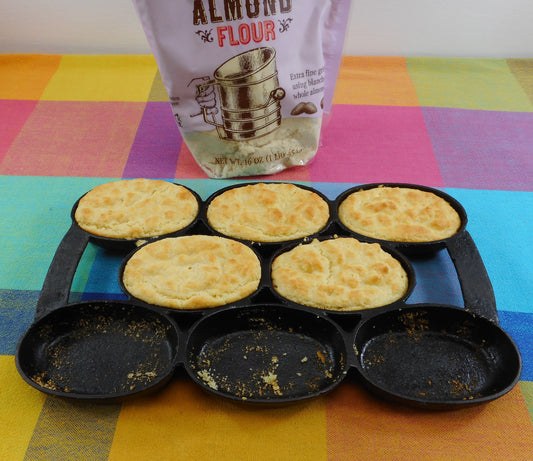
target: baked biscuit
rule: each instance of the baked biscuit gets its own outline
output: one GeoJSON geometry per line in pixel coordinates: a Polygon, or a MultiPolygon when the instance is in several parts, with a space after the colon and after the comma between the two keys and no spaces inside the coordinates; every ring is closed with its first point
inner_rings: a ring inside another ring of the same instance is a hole
{"type": "Polygon", "coordinates": [[[400,262],[382,249],[379,244],[363,243],[353,238],[338,238],[321,241],[315,240],[308,244],[302,244],[276,257],[271,268],[271,276],[274,289],[282,296],[297,303],[318,308],[345,311],[351,311],[387,305],[402,298],[408,290],[408,276],[400,262]]]}
{"type": "Polygon", "coordinates": [[[461,226],[461,217],[447,201],[433,193],[411,188],[381,186],[369,189],[356,191],[348,196],[339,206],[338,215],[341,222],[353,231],[366,236],[383,240],[403,242],[429,242],[447,238],[455,234],[461,226]]]}
{"type": "Polygon", "coordinates": [[[228,236],[256,242],[281,242],[309,236],[323,229],[329,220],[329,207],[326,201],[316,193],[293,184],[287,183],[258,183],[230,189],[215,197],[208,206],[207,216],[210,226],[217,231],[228,236]]]}
{"type": "Polygon", "coordinates": [[[196,197],[185,187],[161,180],[138,179],[114,181],[97,186],[80,199],[75,214],[75,220],[81,228],[94,235],[111,238],[130,239],[138,239],[163,235],[181,230],[194,221],[198,213],[199,206],[196,197]]]}
{"type": "Polygon", "coordinates": [[[223,305],[243,299],[257,290],[261,276],[260,261],[252,249],[237,241],[215,236],[197,235],[162,239],[146,245],[135,252],[125,265],[123,273],[123,284],[127,291],[135,297],[151,304],[178,309],[198,309],[223,305]]]}

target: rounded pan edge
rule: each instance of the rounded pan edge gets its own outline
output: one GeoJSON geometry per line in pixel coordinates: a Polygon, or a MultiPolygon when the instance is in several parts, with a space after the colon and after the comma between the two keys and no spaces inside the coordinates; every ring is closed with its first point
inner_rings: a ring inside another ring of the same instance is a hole
{"type": "Polygon", "coordinates": [[[410,256],[429,256],[446,246],[446,242],[462,232],[466,227],[468,220],[466,211],[459,201],[445,192],[439,189],[427,186],[408,183],[384,183],[376,183],[364,184],[352,187],[344,191],[336,198],[334,207],[336,223],[342,232],[355,236],[365,241],[381,243],[392,247],[410,256]],[[446,238],[431,241],[413,242],[386,240],[358,233],[351,229],[340,220],[338,213],[339,208],[342,202],[349,196],[355,192],[362,190],[374,189],[378,187],[394,187],[415,189],[432,193],[449,203],[459,216],[461,223],[459,229],[451,236],[446,238]]]}
{"type": "Polygon", "coordinates": [[[496,324],[485,318],[472,314],[461,308],[443,305],[421,304],[387,311],[366,320],[360,324],[355,335],[354,346],[357,357],[356,366],[364,384],[371,391],[387,399],[411,406],[432,409],[456,409],[491,401],[504,395],[514,387],[520,378],[522,362],[518,348],[510,336],[496,324]]]}
{"type": "Polygon", "coordinates": [[[205,390],[233,401],[254,404],[278,405],[301,401],[322,395],[337,386],[344,378],[348,371],[346,341],[341,330],[324,316],[304,309],[271,304],[264,304],[245,307],[229,308],[206,316],[197,322],[191,329],[185,352],[185,368],[190,377],[205,390]]]}
{"type": "Polygon", "coordinates": [[[16,366],[22,378],[30,385],[41,392],[58,397],[106,403],[118,402],[130,397],[148,394],[164,386],[171,378],[178,364],[179,329],[171,319],[155,310],[118,301],[101,300],[72,304],[61,307],[44,316],[30,326],[21,339],[16,350],[16,366]]]}

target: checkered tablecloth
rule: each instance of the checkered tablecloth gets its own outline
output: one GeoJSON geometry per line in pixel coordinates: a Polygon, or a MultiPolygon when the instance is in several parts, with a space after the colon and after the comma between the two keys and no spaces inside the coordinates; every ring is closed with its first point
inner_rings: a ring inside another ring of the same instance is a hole
{"type": "MultiPolygon", "coordinates": [[[[17,373],[14,357],[18,340],[32,322],[39,293],[51,259],[70,222],[70,211],[76,199],[95,185],[115,179],[139,177],[163,178],[187,185],[205,198],[219,188],[242,180],[209,180],[196,164],[178,132],[154,58],[149,56],[0,55],[0,460],[143,460],[188,459],[269,460],[441,459],[446,460],[531,459],[533,451],[532,401],[533,397],[533,60],[349,57],[343,59],[331,115],[318,154],[310,165],[285,171],[267,179],[309,183],[332,198],[354,184],[374,182],[407,182],[442,188],[461,202],[469,215],[468,229],[477,245],[494,288],[501,326],[513,337],[520,349],[524,364],[521,380],[514,390],[494,402],[457,411],[429,412],[392,404],[374,397],[353,380],[344,382],[330,394],[304,403],[274,408],[240,406],[206,393],[181,374],[157,394],[119,404],[99,405],[48,397],[27,385],[17,373]]],[[[121,257],[90,244],[84,253],[72,286],[71,299],[123,298],[115,275],[121,257]]],[[[409,302],[432,302],[462,305],[462,295],[448,254],[439,253],[433,260],[415,262],[418,284],[409,302]]]]}

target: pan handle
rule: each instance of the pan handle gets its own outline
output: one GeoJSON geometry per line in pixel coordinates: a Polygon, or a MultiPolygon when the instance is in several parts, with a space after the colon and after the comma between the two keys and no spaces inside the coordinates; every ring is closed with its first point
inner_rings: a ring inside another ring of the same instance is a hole
{"type": "Polygon", "coordinates": [[[44,281],[40,296],[37,303],[35,315],[35,320],[39,319],[56,308],[67,304],[73,279],[79,262],[84,251],[89,241],[89,234],[73,222],[72,225],[64,236],[57,249],[44,281]]]}
{"type": "Polygon", "coordinates": [[[496,303],[493,288],[478,250],[470,234],[465,230],[449,240],[447,244],[448,251],[453,262],[460,282],[465,308],[474,313],[498,323],[498,317],[496,303]]]}

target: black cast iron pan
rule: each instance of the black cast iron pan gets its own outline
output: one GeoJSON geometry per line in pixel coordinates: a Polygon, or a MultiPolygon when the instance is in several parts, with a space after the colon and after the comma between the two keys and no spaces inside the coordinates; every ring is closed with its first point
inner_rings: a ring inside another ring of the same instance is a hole
{"type": "MultiPolygon", "coordinates": [[[[128,239],[104,237],[87,232],[79,226],[75,218],[76,209],[82,197],[76,201],[71,211],[71,226],[59,244],[45,279],[44,286],[37,304],[36,318],[44,315],[51,310],[59,306],[59,300],[63,300],[63,304],[67,302],[73,278],[80,260],[89,242],[108,250],[114,251],[127,252],[133,249],[142,243],[164,237],[181,235],[190,232],[198,223],[199,215],[187,226],[177,231],[164,235],[139,239],[128,239]]],[[[187,188],[197,200],[200,210],[201,199],[195,191],[187,188]]]]}
{"type": "Polygon", "coordinates": [[[266,404],[295,402],[317,396],[334,389],[352,369],[370,390],[389,399],[424,408],[459,408],[492,400],[508,392],[520,378],[521,360],[515,344],[497,325],[493,295],[490,284],[480,257],[468,233],[463,231],[445,243],[457,269],[467,309],[434,305],[407,306],[404,300],[389,306],[344,315],[301,306],[273,304],[258,294],[245,305],[233,305],[203,313],[192,327],[183,326],[183,333],[171,318],[159,309],[133,302],[95,301],[67,305],[71,284],[78,262],[89,240],[94,239],[73,223],[59,246],[46,278],[36,312],[36,320],[20,341],[16,354],[16,363],[22,377],[33,387],[52,395],[99,401],[113,401],[153,391],[166,383],[179,365],[184,365],[191,378],[206,390],[234,400],[266,404]]]}
{"type": "Polygon", "coordinates": [[[491,321],[455,307],[429,304],[399,307],[388,307],[352,313],[358,323],[355,329],[346,329],[323,313],[311,309],[270,304],[232,308],[208,314],[193,326],[186,347],[185,367],[192,379],[206,390],[231,400],[260,404],[278,404],[296,402],[318,396],[333,389],[353,370],[368,389],[381,397],[410,406],[428,409],[456,409],[491,401],[510,391],[519,380],[521,369],[521,360],[517,347],[509,336],[491,321]]]}
{"type": "Polygon", "coordinates": [[[60,243],[47,273],[36,309],[35,322],[22,337],[16,352],[16,364],[20,374],[30,385],[46,393],[58,396],[97,401],[113,401],[151,391],[163,385],[170,379],[176,366],[179,331],[174,321],[154,309],[129,303],[107,300],[68,304],[71,285],[80,259],[89,241],[99,244],[108,249],[120,250],[135,246],[135,242],[118,239],[101,238],[88,233],[78,226],[74,218],[77,203],[72,210],[72,224],[60,243]]]}

